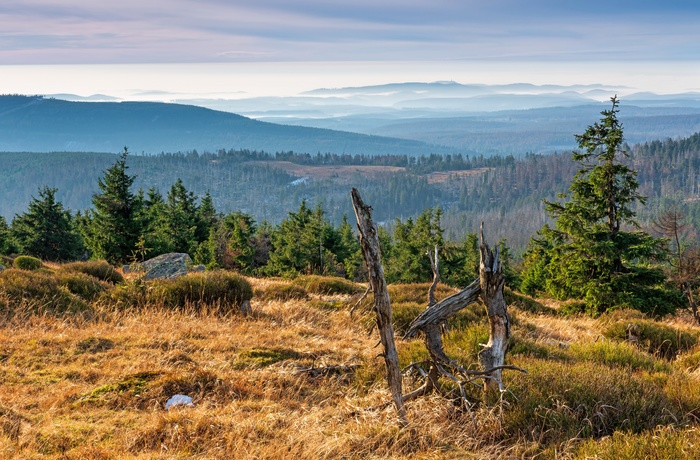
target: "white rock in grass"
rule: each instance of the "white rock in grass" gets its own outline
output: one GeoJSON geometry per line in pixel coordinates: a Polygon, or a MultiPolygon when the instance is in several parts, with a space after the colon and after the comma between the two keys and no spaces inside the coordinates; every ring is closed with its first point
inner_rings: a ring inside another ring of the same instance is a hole
{"type": "Polygon", "coordinates": [[[168,410],[172,407],[182,405],[193,407],[194,406],[192,398],[188,396],[180,394],[178,394],[171,397],[166,403],[165,409],[168,410]]]}

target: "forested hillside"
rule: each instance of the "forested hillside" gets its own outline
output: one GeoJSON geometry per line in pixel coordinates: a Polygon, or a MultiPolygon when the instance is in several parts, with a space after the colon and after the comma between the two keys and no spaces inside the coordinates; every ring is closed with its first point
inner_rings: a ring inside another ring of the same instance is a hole
{"type": "MultiPolygon", "coordinates": [[[[258,152],[229,150],[216,153],[163,154],[151,157],[129,156],[128,163],[131,173],[137,176],[134,187],[146,191],[153,186],[164,194],[178,178],[198,197],[209,191],[216,207],[221,212],[242,211],[250,214],[259,222],[279,223],[291,211],[297,209],[303,199],[314,205],[321,203],[331,222],[338,224],[344,215],[353,215],[348,196],[351,186],[357,187],[375,208],[377,221],[391,223],[394,218],[406,218],[417,215],[427,208],[440,206],[443,212],[442,223],[448,239],[462,239],[466,233],[476,231],[481,221],[485,221],[496,239],[506,238],[516,253],[524,249],[529,239],[547,220],[541,199],[551,199],[566,191],[576,168],[569,153],[490,158],[434,155],[420,158],[399,155],[378,157],[342,155],[311,155],[288,153],[269,154],[258,152]]],[[[24,211],[40,185],[58,188],[56,196],[73,212],[88,208],[101,172],[115,160],[115,154],[85,153],[0,153],[4,181],[0,181],[0,212],[9,222],[15,214],[24,211]]],[[[700,171],[700,133],[685,139],[660,141],[634,146],[629,160],[638,172],[641,194],[649,197],[647,205],[638,209],[639,222],[644,226],[673,201],[683,206],[696,229],[700,223],[700,189],[698,182],[700,171]]]]}
{"type": "Polygon", "coordinates": [[[391,153],[418,155],[433,152],[449,153],[452,149],[428,145],[421,142],[322,129],[282,125],[258,121],[238,115],[187,105],[144,102],[72,102],[33,96],[0,96],[0,151],[118,151],[127,144],[133,152],[150,154],[201,149],[213,150],[234,147],[238,149],[291,150],[314,153],[330,151],[372,155],[391,153]]]}

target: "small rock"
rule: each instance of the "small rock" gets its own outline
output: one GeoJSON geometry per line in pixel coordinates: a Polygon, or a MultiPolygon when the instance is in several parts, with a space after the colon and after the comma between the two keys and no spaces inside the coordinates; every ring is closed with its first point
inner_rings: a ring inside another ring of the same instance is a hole
{"type": "Polygon", "coordinates": [[[176,394],[169,399],[166,403],[165,409],[168,410],[172,407],[182,405],[190,407],[194,407],[193,401],[191,397],[184,395],[180,394],[176,394]]]}
{"type": "Polygon", "coordinates": [[[122,269],[122,273],[125,274],[130,273],[131,269],[130,270],[130,265],[123,265],[122,269]]]}
{"type": "Polygon", "coordinates": [[[191,270],[194,272],[204,272],[206,269],[205,265],[200,265],[202,264],[193,266],[191,270]]]}

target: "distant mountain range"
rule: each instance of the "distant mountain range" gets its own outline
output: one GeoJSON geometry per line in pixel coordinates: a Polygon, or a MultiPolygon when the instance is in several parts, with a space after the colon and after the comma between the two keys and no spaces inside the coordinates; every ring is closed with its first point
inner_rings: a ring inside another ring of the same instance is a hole
{"type": "Polygon", "coordinates": [[[624,125],[626,141],[633,144],[659,139],[684,137],[700,131],[700,93],[662,95],[632,92],[629,88],[600,85],[547,85],[517,84],[500,85],[462,84],[454,82],[410,82],[360,87],[318,89],[290,97],[261,97],[230,99],[194,98],[163,92],[135,95],[170,102],[169,104],[125,102],[118,103],[109,95],[78,96],[67,94],[49,95],[53,98],[83,103],[75,105],[49,99],[15,102],[10,98],[0,98],[0,150],[83,150],[114,151],[127,144],[134,152],[149,152],[230,149],[260,149],[273,152],[280,151],[381,154],[394,153],[413,155],[457,152],[470,155],[545,153],[570,150],[576,147],[574,136],[599,118],[600,111],[609,107],[611,95],[621,94],[620,117],[624,125]],[[7,104],[24,105],[20,112],[28,124],[18,127],[17,113],[3,108],[7,104]]]}
{"type": "MultiPolygon", "coordinates": [[[[190,105],[156,102],[76,102],[38,96],[0,96],[0,151],[31,151],[35,152],[64,151],[118,152],[126,145],[133,152],[150,154],[163,152],[212,151],[234,149],[263,150],[268,152],[289,151],[314,154],[327,152],[370,155],[391,154],[424,155],[432,153],[451,153],[454,149],[429,145],[420,141],[395,139],[372,135],[335,131],[327,129],[280,125],[251,119],[243,116],[190,105]]],[[[93,101],[98,97],[86,98],[93,101]]]]}

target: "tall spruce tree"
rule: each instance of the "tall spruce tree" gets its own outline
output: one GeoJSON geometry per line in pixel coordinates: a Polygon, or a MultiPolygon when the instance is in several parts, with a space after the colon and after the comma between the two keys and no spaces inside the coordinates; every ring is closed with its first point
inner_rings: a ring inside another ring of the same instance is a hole
{"type": "Polygon", "coordinates": [[[81,228],[86,246],[92,253],[93,257],[105,259],[111,263],[116,264],[127,262],[132,258],[141,234],[141,225],[139,215],[140,201],[131,191],[135,176],[128,175],[126,162],[129,150],[125,147],[114,165],[106,170],[102,178],[98,179],[99,193],[92,195],[93,210],[86,212],[81,228]]]}
{"type": "Polygon", "coordinates": [[[579,163],[580,168],[574,176],[566,202],[545,202],[546,211],[556,220],[555,229],[545,227],[531,245],[525,259],[528,264],[524,272],[523,283],[531,289],[542,286],[555,297],[585,299],[587,308],[592,313],[600,313],[613,308],[628,307],[652,313],[664,313],[672,311],[677,305],[677,297],[664,286],[665,278],[662,270],[653,264],[664,254],[664,241],[639,230],[633,207],[637,202],[644,204],[646,199],[639,194],[636,172],[624,161],[628,156],[623,143],[623,128],[617,117],[619,110],[617,97],[612,97],[612,109],[601,112],[601,120],[588,127],[584,133],[576,136],[580,151],[573,152],[573,160],[579,163]]]}
{"type": "Polygon", "coordinates": [[[84,250],[81,237],[75,230],[70,212],[64,209],[62,203],[55,198],[56,188],[43,187],[38,190],[38,198],[33,197],[25,213],[15,216],[12,222],[11,231],[12,238],[21,253],[52,261],[65,261],[77,259],[84,250]]]}

